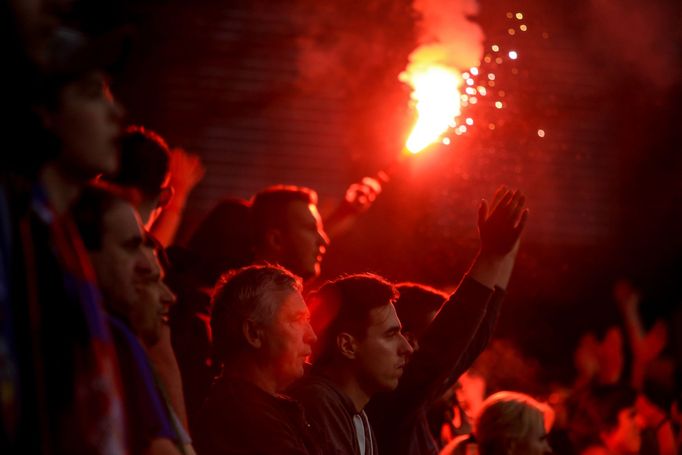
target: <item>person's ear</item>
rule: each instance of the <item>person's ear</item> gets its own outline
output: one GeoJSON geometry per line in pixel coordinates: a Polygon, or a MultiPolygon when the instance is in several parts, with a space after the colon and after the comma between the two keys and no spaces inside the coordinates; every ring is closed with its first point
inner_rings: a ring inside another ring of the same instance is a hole
{"type": "Polygon", "coordinates": [[[340,332],[336,338],[336,342],[337,348],[342,356],[350,360],[355,359],[357,354],[357,343],[354,337],[350,334],[346,332],[340,332]]]}
{"type": "Polygon", "coordinates": [[[250,346],[257,349],[262,347],[264,342],[264,333],[261,325],[251,320],[245,320],[242,325],[242,331],[245,339],[250,346]]]}

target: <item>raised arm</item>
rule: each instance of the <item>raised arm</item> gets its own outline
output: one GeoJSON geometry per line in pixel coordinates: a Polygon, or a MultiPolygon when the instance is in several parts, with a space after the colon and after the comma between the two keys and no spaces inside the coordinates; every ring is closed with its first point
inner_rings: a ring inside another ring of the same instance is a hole
{"type": "Polygon", "coordinates": [[[442,386],[446,379],[460,370],[466,370],[484,347],[490,337],[501,299],[499,292],[493,303],[492,297],[495,289],[503,290],[507,286],[518,250],[519,240],[529,212],[525,208],[525,197],[518,191],[500,188],[491,206],[483,201],[479,210],[478,224],[481,242],[480,251],[465,277],[431,324],[420,341],[420,348],[410,361],[395,393],[396,401],[401,403],[401,414],[415,411],[425,404],[442,386]],[[474,339],[482,328],[481,337],[474,339]],[[475,353],[469,347],[475,347],[475,353]]]}

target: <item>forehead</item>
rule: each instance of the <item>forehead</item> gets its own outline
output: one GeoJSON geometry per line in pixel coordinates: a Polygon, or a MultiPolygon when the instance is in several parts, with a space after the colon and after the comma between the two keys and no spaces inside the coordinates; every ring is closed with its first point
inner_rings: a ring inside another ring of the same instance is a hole
{"type": "Polygon", "coordinates": [[[373,334],[378,334],[395,327],[400,327],[400,321],[398,317],[393,303],[389,303],[384,305],[374,308],[369,312],[368,325],[367,333],[370,335],[373,334]]]}
{"type": "Polygon", "coordinates": [[[285,317],[301,313],[308,313],[309,311],[307,305],[306,305],[300,292],[293,290],[281,293],[281,302],[277,312],[278,316],[285,317]]]}
{"type": "Polygon", "coordinates": [[[143,233],[139,216],[133,206],[133,205],[125,201],[116,200],[105,214],[103,220],[104,235],[111,238],[118,239],[127,239],[138,236],[142,237],[143,233]]]}
{"type": "Polygon", "coordinates": [[[321,218],[315,204],[310,204],[304,201],[296,200],[288,203],[287,212],[289,221],[294,224],[315,224],[321,221],[321,218]]]}

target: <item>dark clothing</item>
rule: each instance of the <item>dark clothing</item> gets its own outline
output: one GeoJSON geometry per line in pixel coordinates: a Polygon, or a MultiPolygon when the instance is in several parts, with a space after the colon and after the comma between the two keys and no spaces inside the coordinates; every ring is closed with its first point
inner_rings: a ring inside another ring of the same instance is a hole
{"type": "Polygon", "coordinates": [[[212,339],[210,322],[211,314],[211,305],[209,291],[205,291],[196,285],[187,282],[185,276],[173,281],[174,276],[168,281],[177,297],[177,303],[170,308],[171,341],[181,374],[185,402],[190,428],[194,434],[200,409],[210,390],[215,373],[211,356],[212,339]]]}
{"type": "Polygon", "coordinates": [[[354,421],[362,421],[365,425],[365,455],[377,454],[378,450],[375,436],[364,414],[357,412],[351,399],[346,395],[331,381],[321,374],[313,370],[292,386],[289,393],[303,405],[307,416],[311,423],[313,436],[321,447],[324,454],[361,454],[354,421]]]}
{"type": "Polygon", "coordinates": [[[318,450],[301,407],[297,402],[285,396],[274,396],[245,381],[227,377],[221,377],[215,383],[201,411],[196,433],[193,435],[197,452],[203,455],[222,455],[226,454],[255,455],[308,455],[324,453],[318,450]]]}
{"type": "Polygon", "coordinates": [[[171,411],[159,388],[146,352],[137,338],[123,322],[114,317],[110,316],[109,321],[121,367],[121,371],[125,400],[127,406],[129,418],[129,433],[130,445],[132,453],[142,453],[154,439],[160,438],[172,440],[177,446],[181,448],[181,439],[176,424],[171,415],[171,411]]]}
{"type": "Polygon", "coordinates": [[[376,432],[381,453],[418,455],[438,453],[438,445],[431,434],[426,415],[427,406],[450,386],[468,369],[490,341],[504,293],[500,288],[494,292],[471,278],[465,278],[453,295],[448,300],[420,340],[420,348],[410,360],[396,390],[378,395],[371,400],[367,408],[370,420],[376,432]]]}
{"type": "Polygon", "coordinates": [[[124,412],[117,359],[95,282],[94,273],[77,230],[69,216],[58,216],[49,205],[45,194],[38,185],[22,195],[13,194],[13,185],[7,185],[0,192],[4,207],[2,211],[3,235],[3,275],[0,279],[2,287],[0,349],[3,412],[0,416],[0,453],[126,453],[124,412]],[[20,209],[15,204],[21,197],[25,200],[20,209]]]}

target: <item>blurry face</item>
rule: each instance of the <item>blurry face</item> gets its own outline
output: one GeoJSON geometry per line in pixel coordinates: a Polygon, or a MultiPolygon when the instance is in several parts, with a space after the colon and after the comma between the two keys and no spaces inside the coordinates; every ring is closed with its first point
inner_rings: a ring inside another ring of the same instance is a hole
{"type": "Polygon", "coordinates": [[[117,201],[104,216],[103,227],[102,247],[99,251],[91,252],[91,258],[105,302],[110,309],[122,316],[131,319],[132,311],[138,299],[137,285],[151,273],[152,265],[150,260],[143,250],[143,232],[137,215],[132,205],[122,201],[117,201]]]}
{"type": "Polygon", "coordinates": [[[532,427],[526,437],[526,438],[515,441],[511,451],[511,455],[542,455],[551,454],[552,450],[549,444],[545,427],[542,419],[538,419],[536,423],[532,427]]]}
{"type": "Polygon", "coordinates": [[[486,382],[481,376],[475,375],[465,372],[459,379],[455,391],[457,400],[469,421],[473,423],[473,420],[480,410],[485,397],[486,382]]]}
{"type": "Polygon", "coordinates": [[[641,418],[634,407],[619,410],[617,426],[610,431],[601,433],[602,440],[606,446],[612,453],[622,455],[639,453],[641,445],[641,431],[643,423],[641,418]]]}
{"type": "Polygon", "coordinates": [[[401,334],[401,326],[393,304],[388,304],[374,309],[370,312],[370,323],[365,338],[357,340],[355,364],[357,369],[357,374],[366,391],[371,394],[381,391],[395,389],[402,374],[408,358],[413,350],[406,338],[401,334]]]}
{"type": "Polygon", "coordinates": [[[280,391],[283,390],[295,380],[303,376],[305,360],[311,353],[312,346],[317,339],[310,324],[310,313],[299,292],[292,291],[276,298],[281,298],[282,302],[275,315],[273,322],[264,327],[264,343],[261,351],[262,361],[272,373],[280,391]]]}
{"type": "Polygon", "coordinates": [[[138,301],[135,307],[135,317],[132,322],[135,331],[148,346],[153,346],[161,338],[163,326],[168,324],[168,314],[170,306],[175,302],[175,296],[164,282],[164,273],[154,249],[144,246],[145,253],[150,261],[151,267],[150,274],[142,279],[137,285],[138,301]]]}
{"type": "Polygon", "coordinates": [[[9,6],[13,14],[20,40],[25,52],[33,62],[39,65],[45,65],[48,59],[48,50],[50,41],[60,21],[58,15],[60,9],[67,9],[66,1],[42,0],[10,0],[9,6]]]}
{"type": "Polygon", "coordinates": [[[322,221],[315,205],[306,203],[302,201],[292,201],[288,208],[288,225],[281,230],[282,238],[281,264],[305,280],[319,275],[322,258],[329,243],[329,239],[324,231],[322,221]]]}
{"type": "Polygon", "coordinates": [[[117,170],[119,162],[117,140],[120,133],[121,109],[112,98],[108,90],[104,73],[96,71],[92,71],[63,87],[60,93],[58,107],[53,111],[47,112],[46,127],[57,136],[61,145],[60,161],[65,168],[75,173],[79,178],[88,179],[102,173],[113,173],[117,170]]]}

